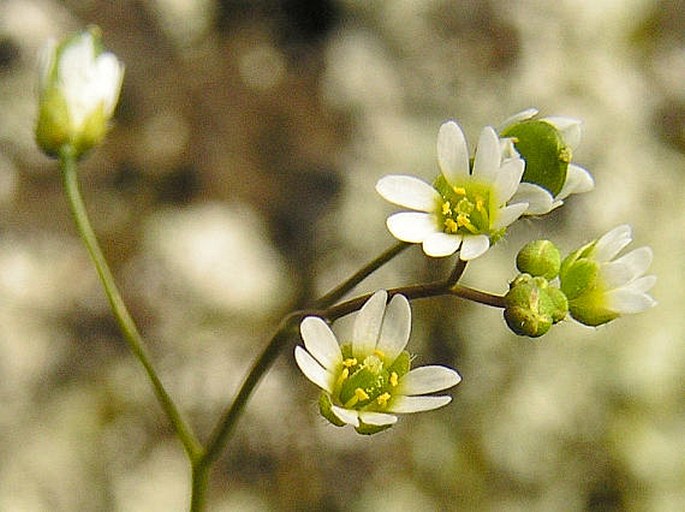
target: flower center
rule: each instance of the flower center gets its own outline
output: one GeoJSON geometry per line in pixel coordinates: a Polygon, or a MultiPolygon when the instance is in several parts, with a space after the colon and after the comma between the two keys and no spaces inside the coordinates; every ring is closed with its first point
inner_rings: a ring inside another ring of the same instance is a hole
{"type": "MultiPolygon", "coordinates": [[[[366,357],[361,361],[351,356],[351,348],[347,350],[347,346],[343,346],[343,361],[333,395],[333,401],[347,409],[380,411],[385,409],[392,398],[395,390],[399,384],[399,379],[408,369],[397,367],[395,363],[388,365],[385,354],[378,350],[366,357]]],[[[400,358],[408,360],[408,356],[400,358]]]]}
{"type": "Polygon", "coordinates": [[[480,234],[490,234],[494,213],[498,210],[493,205],[493,194],[490,186],[474,182],[470,182],[462,186],[452,186],[445,182],[437,188],[442,197],[439,206],[438,216],[442,230],[449,234],[469,234],[473,235],[480,234]]]}

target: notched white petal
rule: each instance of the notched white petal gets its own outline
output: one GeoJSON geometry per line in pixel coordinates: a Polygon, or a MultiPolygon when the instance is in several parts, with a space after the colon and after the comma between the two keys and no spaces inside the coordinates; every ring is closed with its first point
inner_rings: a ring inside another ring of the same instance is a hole
{"type": "Polygon", "coordinates": [[[378,426],[382,426],[395,424],[399,419],[395,416],[390,414],[368,411],[359,411],[359,419],[364,423],[368,425],[378,426]]]}
{"type": "Polygon", "coordinates": [[[465,235],[463,241],[459,256],[462,261],[470,261],[484,254],[490,248],[490,241],[488,236],[484,235],[465,235]]]}
{"type": "Polygon", "coordinates": [[[389,412],[398,413],[410,413],[427,411],[436,409],[447,405],[451,400],[451,396],[398,396],[391,404],[388,408],[389,412]]]}
{"type": "Polygon", "coordinates": [[[454,386],[461,381],[460,375],[455,371],[445,366],[426,366],[413,369],[402,378],[400,386],[400,392],[405,395],[419,395],[431,393],[444,390],[454,386]]]}
{"type": "Polygon", "coordinates": [[[422,247],[425,254],[432,257],[444,257],[449,256],[455,253],[459,247],[462,241],[461,235],[455,234],[449,234],[442,232],[434,232],[424,239],[422,247]]]}
{"type": "Polygon", "coordinates": [[[499,203],[504,204],[516,193],[524,171],[525,163],[522,159],[516,158],[512,158],[503,163],[495,177],[494,185],[499,203]]]}
{"type": "Polygon", "coordinates": [[[631,229],[629,225],[621,225],[614,228],[601,237],[597,242],[595,246],[595,252],[594,256],[597,262],[602,262],[609,261],[613,258],[627,245],[631,242],[631,229]]]}
{"type": "Polygon", "coordinates": [[[438,231],[437,224],[437,217],[431,214],[416,212],[399,212],[388,217],[386,224],[391,234],[399,240],[412,243],[421,243],[425,238],[438,231]]]}
{"type": "Polygon", "coordinates": [[[524,211],[524,215],[542,215],[550,212],[553,208],[553,197],[547,190],[537,185],[530,183],[524,182],[519,184],[516,192],[510,200],[509,204],[527,203],[529,207],[524,211]]]}
{"type": "Polygon", "coordinates": [[[576,149],[580,144],[582,133],[582,122],[578,119],[561,116],[549,116],[541,120],[547,122],[556,128],[560,133],[564,143],[572,149],[576,149]]]}
{"type": "Polygon", "coordinates": [[[359,426],[359,422],[358,411],[354,410],[345,409],[335,405],[332,405],[331,410],[334,415],[341,421],[352,426],[357,427],[359,426]]]}
{"type": "Polygon", "coordinates": [[[622,314],[633,314],[642,312],[653,307],[658,303],[648,294],[639,292],[629,287],[625,287],[607,292],[607,300],[611,310],[615,311],[622,314]]]}
{"type": "Polygon", "coordinates": [[[468,177],[469,173],[469,156],[468,149],[464,135],[461,129],[457,123],[453,121],[449,121],[442,124],[439,130],[437,142],[437,151],[438,163],[442,173],[449,183],[454,183],[468,177]]]}
{"type": "Polygon", "coordinates": [[[403,351],[407,344],[409,339],[411,327],[411,309],[408,300],[402,295],[394,295],[387,306],[384,317],[377,349],[384,353],[389,364],[403,351]]]}
{"type": "Polygon", "coordinates": [[[300,323],[300,330],[306,349],[323,367],[332,371],[342,362],[342,356],[338,341],[335,335],[325,321],[318,317],[307,317],[300,323]]]}
{"type": "Polygon", "coordinates": [[[439,194],[432,186],[418,178],[412,176],[390,175],[382,178],[377,182],[376,187],[377,192],[385,199],[391,203],[412,209],[424,212],[431,212],[435,210],[437,204],[441,198],[439,194]]]}
{"type": "Polygon", "coordinates": [[[476,150],[473,171],[473,175],[478,178],[486,181],[493,182],[500,165],[501,159],[500,142],[496,133],[492,127],[485,127],[481,132],[476,150]]]}
{"type": "Polygon", "coordinates": [[[575,164],[569,164],[567,170],[567,176],[562,188],[556,197],[557,200],[562,200],[572,194],[586,193],[592,191],[595,185],[593,176],[585,169],[575,164]]]}
{"type": "Polygon", "coordinates": [[[650,266],[653,258],[653,253],[651,248],[647,246],[643,246],[632,251],[617,259],[612,263],[623,265],[627,267],[633,278],[637,277],[644,274],[650,266]]]}
{"type": "Polygon", "coordinates": [[[296,346],[295,351],[295,357],[297,365],[307,378],[322,389],[332,394],[333,388],[334,376],[320,365],[306,350],[299,346],[296,346]]]}
{"type": "Polygon", "coordinates": [[[373,352],[376,347],[378,340],[386,306],[387,298],[387,292],[384,290],[378,290],[368,299],[355,318],[353,336],[352,347],[354,356],[362,360],[373,352]]]}

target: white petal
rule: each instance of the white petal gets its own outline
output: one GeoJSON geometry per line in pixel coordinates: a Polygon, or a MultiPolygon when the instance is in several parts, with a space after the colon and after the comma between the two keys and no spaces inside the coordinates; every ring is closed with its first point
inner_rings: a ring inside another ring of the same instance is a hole
{"type": "Polygon", "coordinates": [[[358,358],[360,361],[373,352],[376,347],[385,311],[387,299],[387,292],[384,290],[378,290],[368,299],[355,318],[353,336],[352,346],[354,357],[358,358]]]}
{"type": "Polygon", "coordinates": [[[595,185],[593,176],[585,169],[574,164],[569,164],[567,170],[567,176],[564,185],[556,197],[557,199],[562,200],[572,194],[585,193],[593,190],[595,185]]]}
{"type": "Polygon", "coordinates": [[[572,149],[576,149],[580,144],[582,133],[582,122],[578,119],[560,116],[552,116],[541,119],[552,125],[561,132],[561,136],[564,141],[564,143],[572,149]]]}
{"type": "Polygon", "coordinates": [[[432,257],[442,257],[449,256],[455,253],[459,247],[462,241],[461,235],[455,234],[449,234],[442,232],[436,232],[431,234],[424,239],[422,247],[425,254],[432,257]]]}
{"type": "Polygon", "coordinates": [[[618,289],[638,277],[629,266],[614,262],[609,262],[604,264],[600,267],[601,277],[602,281],[607,290],[618,289]]]}
{"type": "Polygon", "coordinates": [[[95,65],[98,78],[98,85],[101,97],[105,104],[105,111],[108,116],[111,115],[118,100],[124,69],[123,65],[118,61],[114,54],[108,52],[100,55],[96,61],[95,65]]]}
{"type": "Polygon", "coordinates": [[[410,413],[426,411],[436,409],[447,405],[451,400],[451,396],[398,396],[393,400],[388,408],[389,412],[398,413],[410,413]]]}
{"type": "Polygon", "coordinates": [[[412,370],[401,379],[400,388],[400,392],[404,395],[418,395],[436,392],[452,387],[460,382],[461,378],[457,372],[446,367],[440,366],[424,366],[412,370]]]}
{"type": "Polygon", "coordinates": [[[500,229],[508,226],[520,217],[529,207],[528,203],[522,202],[521,203],[511,204],[498,210],[497,215],[491,227],[494,229],[500,229]]]}
{"type": "Polygon", "coordinates": [[[524,170],[525,162],[521,159],[516,159],[512,158],[503,163],[495,177],[494,186],[497,193],[497,197],[499,204],[505,204],[514,195],[520,183],[524,170]]]}
{"type": "Polygon", "coordinates": [[[651,248],[647,246],[643,246],[628,253],[616,259],[613,263],[623,265],[629,268],[633,278],[643,275],[647,271],[651,264],[653,258],[653,254],[651,248]]]}
{"type": "Polygon", "coordinates": [[[379,340],[376,348],[381,351],[385,355],[388,362],[394,361],[398,355],[402,352],[408,343],[411,327],[411,310],[408,300],[402,295],[394,295],[390,301],[386,309],[381,329],[379,340]]]}
{"type": "Polygon", "coordinates": [[[437,146],[437,151],[438,163],[442,173],[449,183],[454,183],[460,181],[469,176],[469,156],[468,149],[464,135],[458,124],[453,121],[449,121],[442,124],[438,133],[437,146]]]}
{"type": "Polygon", "coordinates": [[[342,354],[336,337],[328,325],[321,318],[315,317],[307,317],[301,322],[300,329],[305,346],[307,350],[322,366],[330,371],[334,371],[342,361],[342,354]]]}
{"type": "Polygon", "coordinates": [[[438,231],[437,225],[438,221],[436,215],[420,212],[401,212],[392,215],[385,221],[388,229],[393,236],[402,241],[414,243],[421,243],[429,236],[438,231]]]}
{"type": "Polygon", "coordinates": [[[359,422],[358,411],[354,410],[345,409],[335,405],[332,405],[331,410],[335,416],[343,422],[347,424],[352,425],[355,427],[359,427],[359,422]]]}
{"type": "Polygon", "coordinates": [[[322,389],[330,393],[333,391],[333,384],[335,377],[325,369],[305,350],[301,346],[296,346],[295,351],[295,357],[297,365],[307,378],[322,389]]]}
{"type": "Polygon", "coordinates": [[[644,293],[651,289],[655,285],[657,280],[656,276],[652,275],[647,275],[635,280],[628,285],[627,286],[633,290],[644,293]]]}
{"type": "Polygon", "coordinates": [[[492,127],[485,127],[481,133],[476,150],[474,164],[473,175],[479,179],[486,181],[493,182],[501,163],[500,142],[498,136],[492,127]]]}
{"type": "Polygon", "coordinates": [[[626,287],[608,292],[606,297],[611,310],[624,314],[632,314],[642,312],[656,305],[656,301],[652,297],[645,293],[637,292],[629,287],[626,287]]]}
{"type": "Polygon", "coordinates": [[[399,420],[396,416],[389,414],[382,413],[369,411],[360,411],[358,414],[360,420],[364,423],[368,425],[378,426],[382,426],[395,424],[399,420]]]}
{"type": "Polygon", "coordinates": [[[537,185],[530,183],[524,182],[519,184],[518,189],[509,202],[512,204],[523,203],[527,203],[528,206],[524,213],[527,215],[542,215],[547,213],[553,209],[553,197],[547,190],[537,185]]]}
{"type": "Polygon", "coordinates": [[[459,256],[462,261],[470,261],[484,254],[490,248],[490,241],[488,236],[484,235],[465,235],[463,241],[459,256]]]}
{"type": "Polygon", "coordinates": [[[382,178],[377,182],[376,187],[377,192],[385,199],[394,204],[425,212],[431,212],[435,210],[437,204],[441,199],[440,194],[430,185],[416,177],[410,176],[390,175],[382,178]]]}
{"type": "Polygon", "coordinates": [[[621,225],[611,230],[600,238],[595,245],[595,252],[594,256],[597,262],[602,262],[609,261],[617,255],[620,251],[622,249],[631,242],[631,229],[629,225],[621,225]]]}
{"type": "Polygon", "coordinates": [[[513,124],[528,120],[534,117],[538,112],[538,110],[534,108],[529,108],[511,116],[499,125],[498,131],[501,132],[513,124]]]}

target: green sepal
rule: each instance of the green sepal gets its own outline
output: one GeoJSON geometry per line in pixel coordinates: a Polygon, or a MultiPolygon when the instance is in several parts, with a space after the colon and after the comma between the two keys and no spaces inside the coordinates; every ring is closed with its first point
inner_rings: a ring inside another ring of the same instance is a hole
{"type": "Polygon", "coordinates": [[[361,420],[358,427],[355,427],[356,432],[362,435],[372,435],[388,429],[395,424],[382,425],[382,426],[364,424],[361,420]]]}
{"type": "Polygon", "coordinates": [[[35,136],[37,144],[48,156],[57,157],[62,147],[71,142],[71,130],[69,113],[66,101],[58,88],[51,87],[42,93],[35,132],[35,136]]]}
{"type": "Polygon", "coordinates": [[[604,293],[602,289],[597,288],[569,302],[569,311],[572,317],[579,322],[585,325],[593,327],[601,325],[617,318],[620,314],[604,307],[604,293]]]}
{"type": "Polygon", "coordinates": [[[551,124],[542,120],[527,120],[515,124],[505,129],[502,133],[502,137],[513,138],[514,146],[526,163],[524,173],[521,181],[536,184],[546,189],[554,196],[560,192],[566,180],[568,165],[570,161],[570,150],[563,141],[559,131],[551,124]]]}
{"type": "Polygon", "coordinates": [[[330,397],[328,393],[322,392],[318,401],[319,405],[319,409],[322,416],[327,419],[330,423],[336,426],[341,427],[347,425],[342,421],[333,413],[332,408],[332,402],[330,397]]]}
{"type": "Polygon", "coordinates": [[[562,265],[562,271],[560,274],[560,287],[570,302],[595,288],[597,284],[599,269],[599,264],[592,259],[580,258],[567,265],[562,265]]]}

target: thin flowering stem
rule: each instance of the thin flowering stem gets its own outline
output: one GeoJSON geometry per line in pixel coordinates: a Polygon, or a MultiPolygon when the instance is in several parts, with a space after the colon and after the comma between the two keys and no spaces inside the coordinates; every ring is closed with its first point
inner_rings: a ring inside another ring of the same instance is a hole
{"type": "Polygon", "coordinates": [[[202,447],[165,389],[154,368],[147,353],[144,342],[118,290],[111,272],[100,248],[95,234],[90,223],[84,203],[80,193],[77,176],[77,162],[74,150],[71,146],[64,146],[59,154],[63,183],[71,212],[79,234],[87,249],[103,286],[111,307],[130,350],[142,365],[153,387],[156,397],[182,443],[190,461],[200,458],[202,447]]]}
{"type": "Polygon", "coordinates": [[[314,303],[314,307],[327,307],[332,305],[336,302],[372,273],[406,249],[412,245],[406,242],[399,242],[388,249],[349,278],[322,297],[314,303]]]}

